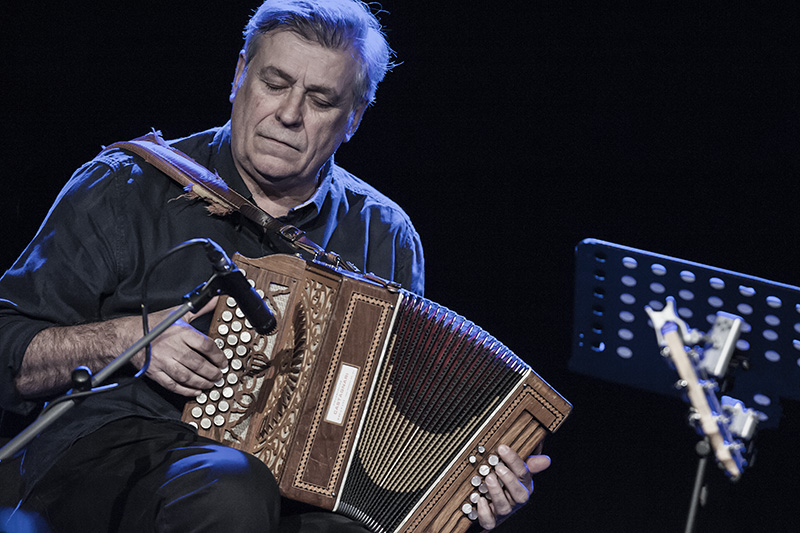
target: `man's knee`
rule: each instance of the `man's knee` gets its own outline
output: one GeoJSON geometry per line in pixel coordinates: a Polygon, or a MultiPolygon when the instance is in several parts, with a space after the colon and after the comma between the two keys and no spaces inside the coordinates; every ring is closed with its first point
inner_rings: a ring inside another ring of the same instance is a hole
{"type": "Polygon", "coordinates": [[[198,447],[175,449],[181,453],[190,452],[172,464],[167,473],[166,480],[159,490],[163,502],[159,518],[171,522],[200,514],[209,517],[225,517],[230,527],[232,520],[240,525],[257,524],[264,525],[277,523],[280,507],[280,498],[277,483],[266,465],[251,455],[222,445],[207,445],[198,447]]]}

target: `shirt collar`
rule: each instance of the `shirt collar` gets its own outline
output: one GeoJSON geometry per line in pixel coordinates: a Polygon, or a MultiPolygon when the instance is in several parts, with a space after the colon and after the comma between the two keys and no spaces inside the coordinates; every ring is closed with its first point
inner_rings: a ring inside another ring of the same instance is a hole
{"type": "MultiPolygon", "coordinates": [[[[231,145],[231,126],[230,121],[217,131],[211,142],[212,150],[211,165],[230,187],[249,200],[254,200],[251,193],[240,176],[233,160],[231,145]]],[[[291,209],[286,218],[298,222],[308,220],[319,214],[331,188],[334,162],[332,156],[323,166],[320,172],[321,177],[319,185],[313,195],[307,200],[291,209]]]]}

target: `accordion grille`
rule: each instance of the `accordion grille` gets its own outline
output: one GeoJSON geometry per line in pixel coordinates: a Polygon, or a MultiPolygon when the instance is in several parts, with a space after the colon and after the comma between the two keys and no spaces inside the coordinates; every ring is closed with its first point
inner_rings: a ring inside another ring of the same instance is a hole
{"type": "Polygon", "coordinates": [[[506,347],[479,327],[446,308],[424,298],[404,292],[386,355],[340,497],[339,511],[365,523],[377,531],[395,531],[426,491],[470,441],[493,411],[524,377],[530,367],[506,347]]]}

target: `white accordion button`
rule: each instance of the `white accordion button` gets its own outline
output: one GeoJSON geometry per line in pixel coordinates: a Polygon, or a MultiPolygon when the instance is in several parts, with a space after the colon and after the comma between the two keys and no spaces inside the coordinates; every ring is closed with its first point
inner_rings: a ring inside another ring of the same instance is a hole
{"type": "Polygon", "coordinates": [[[224,397],[229,399],[233,397],[234,393],[233,389],[230,387],[226,386],[222,391],[223,398],[224,397]]]}
{"type": "Polygon", "coordinates": [[[251,334],[247,331],[243,331],[240,336],[240,339],[242,343],[246,343],[250,342],[252,338],[251,334]]]}
{"type": "Polygon", "coordinates": [[[217,390],[213,390],[209,393],[209,397],[211,401],[215,402],[219,400],[220,398],[220,392],[217,390]]]}
{"type": "Polygon", "coordinates": [[[203,415],[203,411],[199,406],[198,408],[197,406],[193,408],[191,412],[193,417],[195,418],[199,418],[203,415]]]}
{"type": "Polygon", "coordinates": [[[226,322],[230,322],[233,318],[233,315],[231,311],[227,310],[224,310],[221,316],[222,320],[226,322]]]}
{"type": "Polygon", "coordinates": [[[242,331],[243,327],[241,322],[239,321],[235,321],[231,323],[231,330],[238,333],[238,332],[242,331]]]}
{"type": "Polygon", "coordinates": [[[218,404],[218,408],[220,412],[227,412],[229,409],[229,404],[228,402],[223,400],[218,404]]]}
{"type": "Polygon", "coordinates": [[[225,324],[220,324],[217,330],[219,334],[219,335],[224,336],[228,334],[229,332],[229,327],[225,324]]]}
{"type": "Polygon", "coordinates": [[[196,399],[197,403],[202,404],[206,402],[207,400],[207,395],[204,393],[202,393],[196,397],[196,399]]]}
{"type": "Polygon", "coordinates": [[[211,425],[211,420],[207,418],[203,418],[200,423],[201,428],[206,430],[210,429],[211,425]]]}
{"type": "Polygon", "coordinates": [[[214,424],[218,427],[220,427],[224,425],[225,421],[224,417],[221,415],[217,415],[214,419],[214,424]]]}
{"type": "Polygon", "coordinates": [[[206,404],[205,410],[206,414],[210,416],[214,414],[216,411],[216,407],[212,404],[208,404],[207,406],[206,404]]]}

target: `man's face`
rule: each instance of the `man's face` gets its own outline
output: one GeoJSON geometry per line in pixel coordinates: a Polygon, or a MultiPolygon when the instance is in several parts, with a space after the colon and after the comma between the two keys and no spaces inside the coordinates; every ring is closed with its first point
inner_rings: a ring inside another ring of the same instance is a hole
{"type": "Polygon", "coordinates": [[[260,36],[255,55],[246,67],[243,55],[239,58],[231,95],[232,109],[232,151],[237,168],[261,186],[278,186],[280,190],[289,190],[297,184],[303,187],[315,183],[320,168],[344,140],[348,141],[358,126],[365,106],[354,107],[353,89],[358,65],[349,50],[331,49],[307,40],[292,31],[276,31],[260,36]]]}

